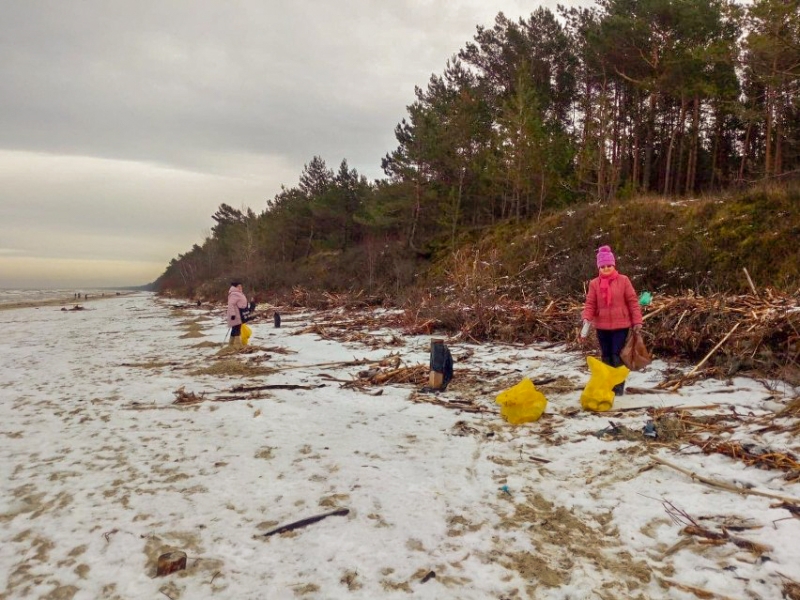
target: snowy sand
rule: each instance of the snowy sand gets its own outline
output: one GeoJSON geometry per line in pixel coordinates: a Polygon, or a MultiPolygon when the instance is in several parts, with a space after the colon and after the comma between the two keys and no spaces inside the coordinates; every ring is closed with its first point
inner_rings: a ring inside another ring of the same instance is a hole
{"type": "MultiPolygon", "coordinates": [[[[196,373],[231,359],[250,367],[280,368],[365,358],[380,359],[399,350],[406,364],[427,363],[429,337],[406,337],[404,346],[377,349],[292,333],[314,321],[314,314],[293,315],[280,330],[265,322],[253,325],[255,346],[286,348],[220,359],[217,350],[225,335],[221,311],[170,309],[170,303],[142,293],[91,303],[84,311],[64,312],[50,306],[0,311],[0,481],[0,598],[94,599],[183,598],[323,598],[538,599],[695,598],[704,590],[716,598],[778,598],[789,580],[800,581],[800,521],[772,498],[734,493],[701,484],[682,473],[654,463],[649,452],[702,475],[747,488],[798,499],[800,486],[776,470],[761,470],[719,454],[703,454],[697,447],[610,439],[593,434],[609,425],[609,416],[576,411],[587,374],[583,357],[554,349],[450,344],[457,361],[454,384],[440,399],[469,399],[492,410],[481,415],[409,400],[413,386],[387,386],[380,397],[342,388],[322,375],[348,380],[364,367],[305,367],[248,377],[196,373]],[[529,373],[534,377],[563,376],[569,385],[549,394],[549,409],[539,422],[513,428],[501,420],[493,402],[496,394],[529,373]],[[756,553],[726,541],[713,545],[683,534],[665,504],[669,503],[715,531],[735,525],[733,535],[770,548],[756,553]],[[256,399],[212,401],[239,385],[288,384],[311,389],[272,389],[256,399]],[[174,548],[188,553],[188,569],[165,577],[155,577],[156,557],[174,548]],[[342,506],[350,511],[287,533],[263,537],[272,528],[342,506]],[[186,407],[172,404],[180,387],[206,400],[186,407]],[[459,376],[459,371],[483,372],[481,377],[459,376]]],[[[731,439],[751,441],[779,452],[800,452],[800,442],[779,431],[760,432],[764,422],[796,392],[783,386],[739,378],[727,382],[707,381],[672,394],[629,395],[614,406],[718,405],[697,415],[744,415],[730,431],[731,439]]],[[[645,372],[632,374],[629,385],[649,388],[663,379],[656,362],[645,372]]],[[[612,421],[640,431],[647,416],[636,411],[615,414],[612,421]]]]}

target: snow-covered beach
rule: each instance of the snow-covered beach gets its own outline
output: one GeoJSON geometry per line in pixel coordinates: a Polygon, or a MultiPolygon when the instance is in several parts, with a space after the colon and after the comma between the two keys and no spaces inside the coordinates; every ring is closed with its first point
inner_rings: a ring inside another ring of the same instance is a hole
{"type": "MultiPolygon", "coordinates": [[[[0,598],[96,599],[171,598],[326,598],[535,599],[697,598],[780,598],[785,585],[800,581],[800,519],[779,500],[800,499],[800,483],[782,471],[759,469],[718,453],[704,454],[697,446],[602,435],[610,422],[639,432],[648,419],[642,410],[598,415],[579,410],[580,389],[588,378],[584,357],[558,348],[449,344],[457,360],[454,383],[437,401],[467,400],[484,411],[473,413],[409,399],[414,386],[397,384],[363,391],[339,387],[365,367],[318,365],[362,359],[377,361],[397,352],[408,365],[427,362],[430,337],[404,337],[402,346],[375,347],[294,333],[315,321],[314,313],[294,314],[277,330],[268,318],[253,325],[256,352],[219,357],[226,332],[220,310],[171,307],[172,302],[141,293],[104,299],[73,313],[49,306],[0,311],[0,477],[0,598]],[[563,385],[545,391],[550,405],[540,421],[514,428],[501,420],[493,398],[525,375],[559,378],[563,385]],[[187,570],[156,578],[156,557],[172,549],[188,553],[187,570]],[[654,456],[751,493],[743,494],[707,485],[653,461],[654,456]],[[349,510],[287,533],[265,537],[272,528],[338,508],[349,510]],[[727,537],[711,541],[683,533],[682,514],[727,537]],[[235,359],[249,376],[230,376],[209,367],[235,359]],[[295,388],[261,390],[252,397],[231,390],[239,385],[295,388]],[[201,401],[177,406],[175,392],[181,388],[201,401]]],[[[774,417],[797,392],[780,383],[737,378],[730,381],[706,381],[674,393],[631,394],[618,399],[614,408],[696,406],[692,414],[726,422],[729,438],[797,456],[800,441],[768,423],[788,423],[774,417]]],[[[662,379],[659,362],[628,380],[632,387],[651,388],[662,379]]],[[[371,333],[388,340],[400,332],[385,330],[371,333]]]]}

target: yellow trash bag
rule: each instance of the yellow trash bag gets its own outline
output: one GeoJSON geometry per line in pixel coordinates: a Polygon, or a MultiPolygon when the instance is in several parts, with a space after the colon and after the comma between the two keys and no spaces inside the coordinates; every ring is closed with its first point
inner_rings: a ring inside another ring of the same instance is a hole
{"type": "Polygon", "coordinates": [[[538,420],[544,411],[547,404],[545,396],[537,390],[530,379],[525,378],[518,384],[502,392],[497,396],[496,401],[501,407],[501,415],[510,423],[515,425],[538,420]]]}
{"type": "Polygon", "coordinates": [[[582,409],[599,412],[611,410],[615,395],[612,388],[625,380],[630,372],[626,366],[612,367],[593,357],[587,357],[587,362],[591,373],[589,381],[582,393],[580,398],[582,409]]]}
{"type": "Polygon", "coordinates": [[[252,331],[250,327],[246,324],[242,324],[241,329],[241,339],[242,345],[246,346],[248,345],[248,341],[252,335],[252,331]]]}

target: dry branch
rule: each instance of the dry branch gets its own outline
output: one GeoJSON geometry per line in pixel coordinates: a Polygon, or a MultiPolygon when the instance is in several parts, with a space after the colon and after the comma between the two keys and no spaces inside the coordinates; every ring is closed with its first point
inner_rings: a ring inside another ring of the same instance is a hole
{"type": "Polygon", "coordinates": [[[303,519],[278,527],[259,535],[258,537],[268,537],[301,528],[320,521],[331,516],[346,516],[350,511],[346,508],[340,508],[335,510],[324,513],[303,519]]]}
{"type": "Polygon", "coordinates": [[[696,473],[678,466],[658,457],[654,455],[651,458],[656,462],[669,467],[683,473],[693,479],[710,486],[727,491],[743,495],[751,495],[777,499],[792,504],[800,504],[800,498],[795,498],[779,494],[752,489],[744,489],[727,482],[717,480],[699,475],[696,473]]]}
{"type": "Polygon", "coordinates": [[[716,532],[708,528],[701,525],[684,511],[678,508],[671,502],[666,501],[663,503],[667,512],[674,521],[679,524],[685,525],[681,532],[685,534],[701,537],[713,543],[723,544],[729,542],[741,548],[760,556],[771,550],[770,547],[738,537],[730,535],[724,528],[721,532],[716,532]]]}

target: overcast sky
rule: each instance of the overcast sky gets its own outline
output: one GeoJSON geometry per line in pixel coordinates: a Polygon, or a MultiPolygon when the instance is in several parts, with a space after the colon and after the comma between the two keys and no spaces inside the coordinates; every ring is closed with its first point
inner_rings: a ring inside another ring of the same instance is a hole
{"type": "Polygon", "coordinates": [[[557,1],[525,2],[514,0],[167,0],[7,0],[0,19],[0,288],[137,285],[154,281],[172,258],[204,240],[220,202],[261,211],[282,185],[295,186],[304,164],[318,154],[334,169],[343,159],[370,179],[381,177],[380,158],[395,147],[393,130],[413,100],[414,85],[424,86],[432,73],[441,74],[448,59],[472,39],[477,25],[491,26],[498,11],[513,19],[529,15],[539,4],[554,8],[557,1]]]}

